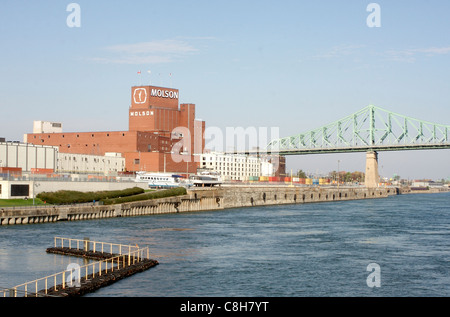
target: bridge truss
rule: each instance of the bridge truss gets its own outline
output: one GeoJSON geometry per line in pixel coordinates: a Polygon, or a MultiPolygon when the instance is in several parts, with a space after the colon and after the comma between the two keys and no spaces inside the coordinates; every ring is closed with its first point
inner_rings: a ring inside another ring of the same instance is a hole
{"type": "Polygon", "coordinates": [[[432,149],[446,149],[450,148],[449,134],[450,130],[450,125],[444,125],[416,119],[389,111],[371,105],[344,118],[314,130],[289,137],[271,141],[266,148],[267,153],[276,153],[282,155],[293,155],[310,154],[356,152],[381,151],[417,150],[432,149]]]}

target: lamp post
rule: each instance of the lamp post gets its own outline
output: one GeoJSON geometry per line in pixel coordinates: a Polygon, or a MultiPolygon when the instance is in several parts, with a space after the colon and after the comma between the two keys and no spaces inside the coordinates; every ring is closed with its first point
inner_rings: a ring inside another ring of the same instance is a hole
{"type": "Polygon", "coordinates": [[[340,173],[339,168],[340,160],[336,161],[338,162],[338,174],[337,180],[338,182],[337,187],[339,190],[340,177],[340,173]]]}
{"type": "Polygon", "coordinates": [[[35,200],[36,194],[35,192],[36,188],[40,186],[40,184],[35,182],[35,180],[33,180],[33,207],[35,204],[35,200]]]}

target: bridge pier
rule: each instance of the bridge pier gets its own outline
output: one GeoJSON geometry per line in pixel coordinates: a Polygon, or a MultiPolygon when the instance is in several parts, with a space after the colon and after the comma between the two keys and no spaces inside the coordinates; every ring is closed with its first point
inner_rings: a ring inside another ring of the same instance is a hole
{"type": "Polygon", "coordinates": [[[371,151],[366,153],[366,163],[365,182],[365,186],[368,188],[373,188],[378,187],[379,180],[378,165],[378,153],[375,151],[371,151]]]}

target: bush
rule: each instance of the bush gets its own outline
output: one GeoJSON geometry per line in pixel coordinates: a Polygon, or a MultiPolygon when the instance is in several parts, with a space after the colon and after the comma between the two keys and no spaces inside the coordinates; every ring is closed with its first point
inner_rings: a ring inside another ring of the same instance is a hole
{"type": "Polygon", "coordinates": [[[140,194],[144,192],[143,188],[136,187],[122,190],[107,191],[89,192],[69,191],[63,190],[55,192],[45,192],[39,193],[36,197],[45,202],[51,204],[64,204],[83,203],[102,200],[111,198],[126,197],[140,194]]]}
{"type": "Polygon", "coordinates": [[[106,199],[101,200],[105,205],[116,204],[138,201],[154,199],[169,197],[182,195],[186,195],[186,189],[183,187],[179,187],[175,188],[169,189],[164,190],[146,193],[132,196],[116,198],[106,199]]]}

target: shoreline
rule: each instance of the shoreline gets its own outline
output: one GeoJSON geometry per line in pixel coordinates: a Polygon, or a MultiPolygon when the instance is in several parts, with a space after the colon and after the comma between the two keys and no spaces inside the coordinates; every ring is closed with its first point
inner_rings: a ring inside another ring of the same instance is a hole
{"type": "Polygon", "coordinates": [[[0,226],[34,224],[64,221],[75,221],[106,218],[141,216],[175,213],[210,211],[236,208],[278,205],[346,201],[351,200],[376,199],[405,194],[436,193],[447,192],[449,191],[406,191],[401,188],[392,187],[380,188],[346,187],[305,187],[284,185],[274,186],[256,186],[234,185],[208,188],[199,187],[188,190],[186,195],[109,205],[90,204],[65,206],[51,206],[41,205],[34,208],[18,208],[8,209],[0,208],[0,226]]]}
{"type": "Polygon", "coordinates": [[[446,193],[450,192],[450,189],[444,189],[446,188],[441,189],[439,188],[421,189],[410,189],[410,188],[406,190],[401,192],[401,194],[429,194],[442,193],[446,193]]]}

